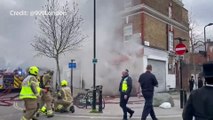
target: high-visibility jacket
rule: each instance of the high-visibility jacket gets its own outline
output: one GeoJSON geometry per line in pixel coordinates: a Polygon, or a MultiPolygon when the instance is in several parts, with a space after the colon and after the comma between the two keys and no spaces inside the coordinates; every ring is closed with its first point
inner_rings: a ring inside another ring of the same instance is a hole
{"type": "Polygon", "coordinates": [[[32,98],[36,99],[38,94],[40,94],[41,88],[39,87],[39,83],[35,76],[29,75],[23,80],[22,84],[22,88],[19,96],[20,99],[28,98],[32,98]],[[35,86],[36,93],[34,93],[31,87],[34,87],[35,86]],[[33,86],[31,85],[34,84],[33,86]]]}
{"type": "Polygon", "coordinates": [[[127,77],[123,80],[122,85],[122,89],[121,87],[122,92],[126,92],[128,89],[128,85],[127,81],[128,77],[127,77]]]}

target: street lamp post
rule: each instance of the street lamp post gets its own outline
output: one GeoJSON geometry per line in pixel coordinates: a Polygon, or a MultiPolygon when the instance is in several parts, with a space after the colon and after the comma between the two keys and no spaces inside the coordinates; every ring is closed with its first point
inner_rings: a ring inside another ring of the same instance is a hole
{"type": "Polygon", "coordinates": [[[94,51],[93,66],[93,94],[92,109],[94,111],[96,111],[96,65],[97,61],[96,56],[96,0],[94,0],[94,35],[93,33],[94,37],[94,51]]]}
{"type": "Polygon", "coordinates": [[[204,40],[205,52],[205,56],[207,62],[208,60],[207,53],[207,49],[206,42],[207,44],[206,37],[206,27],[213,25],[213,23],[210,23],[205,26],[204,27],[204,40]]]}

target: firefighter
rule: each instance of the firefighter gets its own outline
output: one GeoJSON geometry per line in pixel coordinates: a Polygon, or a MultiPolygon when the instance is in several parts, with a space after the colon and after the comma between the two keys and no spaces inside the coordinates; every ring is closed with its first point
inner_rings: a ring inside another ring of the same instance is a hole
{"type": "Polygon", "coordinates": [[[58,97],[56,98],[59,98],[55,101],[54,105],[56,113],[57,112],[68,112],[70,110],[73,114],[74,110],[73,101],[73,97],[71,95],[71,90],[68,86],[67,87],[68,83],[66,80],[62,80],[61,83],[61,87],[58,93],[58,97]]]}
{"type": "Polygon", "coordinates": [[[21,119],[22,120],[37,120],[34,116],[38,109],[38,100],[40,97],[40,91],[43,90],[39,87],[39,83],[37,79],[37,78],[39,71],[39,69],[35,66],[31,66],[28,71],[29,75],[23,80],[22,85],[22,86],[19,98],[23,100],[24,101],[25,109],[25,110],[21,119]]]}
{"type": "Polygon", "coordinates": [[[46,90],[46,91],[41,93],[41,100],[39,104],[40,104],[40,112],[44,113],[48,116],[46,117],[53,117],[54,115],[52,108],[53,97],[52,96],[51,82],[53,73],[52,71],[47,71],[42,77],[40,83],[40,87],[46,90]]]}

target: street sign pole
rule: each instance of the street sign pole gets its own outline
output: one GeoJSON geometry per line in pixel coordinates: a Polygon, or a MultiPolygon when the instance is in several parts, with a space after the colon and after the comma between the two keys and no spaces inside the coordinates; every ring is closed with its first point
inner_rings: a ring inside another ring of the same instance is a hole
{"type": "Polygon", "coordinates": [[[183,108],[183,88],[182,81],[183,83],[182,78],[182,58],[179,56],[180,72],[180,108],[183,108]]]}
{"type": "MultiPolygon", "coordinates": [[[[71,68],[71,81],[70,82],[71,94],[73,97],[73,68],[71,68]]],[[[74,60],[72,58],[71,60],[71,64],[73,64],[74,60]]]]}
{"type": "Polygon", "coordinates": [[[183,108],[184,104],[184,98],[185,100],[184,95],[186,97],[185,93],[186,95],[186,93],[183,89],[183,85],[182,72],[182,68],[183,60],[182,62],[183,58],[180,56],[185,54],[187,50],[186,46],[182,43],[183,39],[177,39],[179,40],[179,44],[177,44],[175,48],[175,52],[179,57],[179,74],[180,88],[180,108],[183,108]]]}
{"type": "Polygon", "coordinates": [[[68,66],[71,70],[70,74],[71,72],[70,79],[70,84],[71,94],[73,97],[73,69],[76,68],[76,63],[73,62],[76,60],[72,59],[71,60],[71,61],[68,65],[68,66]]]}

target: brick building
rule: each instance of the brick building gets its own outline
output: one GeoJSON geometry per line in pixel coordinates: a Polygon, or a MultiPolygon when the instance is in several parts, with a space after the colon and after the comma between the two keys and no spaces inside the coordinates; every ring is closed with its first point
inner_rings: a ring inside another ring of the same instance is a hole
{"type": "MultiPolygon", "coordinates": [[[[179,86],[179,78],[177,73],[179,72],[176,66],[177,64],[176,55],[175,57],[174,49],[178,41],[173,39],[179,37],[189,40],[189,35],[188,12],[185,8],[181,0],[124,0],[124,9],[122,13],[123,19],[123,39],[126,45],[130,43],[135,42],[143,47],[137,52],[137,56],[141,63],[143,63],[139,65],[144,72],[147,64],[153,64],[153,72],[156,76],[159,82],[159,86],[156,91],[164,91],[170,88],[175,88],[179,86]]],[[[186,65],[188,60],[189,61],[187,56],[184,57],[185,63],[186,65]]],[[[189,46],[189,42],[187,41],[183,43],[187,46],[189,46]]],[[[184,79],[184,84],[187,85],[187,79],[184,79]]]]}

